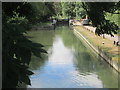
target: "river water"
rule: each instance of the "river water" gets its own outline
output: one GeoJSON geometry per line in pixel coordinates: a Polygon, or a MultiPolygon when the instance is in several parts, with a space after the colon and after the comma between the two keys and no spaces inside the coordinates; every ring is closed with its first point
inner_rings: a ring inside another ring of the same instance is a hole
{"type": "Polygon", "coordinates": [[[101,58],[92,51],[79,39],[74,34],[72,30],[71,30],[66,26],[60,26],[55,29],[57,30],[44,30],[32,31],[28,33],[28,35],[34,37],[30,39],[32,40],[32,41],[43,44],[48,53],[47,55],[43,55],[42,59],[32,56],[32,60],[30,64],[30,71],[31,69],[34,73],[34,74],[30,76],[31,82],[32,85],[27,87],[34,88],[118,88],[118,73],[113,69],[101,58]]]}

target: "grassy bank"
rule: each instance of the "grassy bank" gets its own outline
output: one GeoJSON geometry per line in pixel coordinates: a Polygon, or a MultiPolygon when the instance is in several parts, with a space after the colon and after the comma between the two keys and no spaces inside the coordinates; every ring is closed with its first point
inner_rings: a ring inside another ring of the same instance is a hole
{"type": "Polygon", "coordinates": [[[86,39],[90,41],[89,42],[93,44],[94,46],[98,48],[98,47],[105,52],[108,56],[112,57],[112,61],[113,60],[118,62],[118,46],[114,45],[112,41],[107,39],[101,38],[103,37],[98,36],[84,28],[83,26],[75,26],[74,28],[80,32],[83,36],[85,36],[86,39]],[[103,43],[104,41],[104,45],[103,43]]]}

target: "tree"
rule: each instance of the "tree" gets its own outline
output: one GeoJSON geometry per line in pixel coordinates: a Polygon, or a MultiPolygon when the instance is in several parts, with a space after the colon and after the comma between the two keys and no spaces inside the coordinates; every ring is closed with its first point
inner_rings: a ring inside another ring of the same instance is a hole
{"type": "Polygon", "coordinates": [[[49,17],[53,16],[54,14],[55,16],[54,3],[48,2],[29,2],[31,3],[25,2],[11,2],[7,3],[9,2],[4,2],[2,6],[3,6],[3,9],[6,15],[12,17],[13,15],[13,11],[20,14],[18,15],[21,16],[25,16],[26,18],[27,20],[28,18],[29,23],[34,24],[38,23],[39,22],[47,21],[49,17]]]}
{"type": "MultiPolygon", "coordinates": [[[[21,3],[23,2],[19,3],[3,3],[2,12],[2,32],[2,52],[2,87],[5,88],[14,88],[18,87],[20,83],[24,83],[28,85],[32,84],[30,82],[29,75],[31,75],[34,73],[29,70],[28,69],[29,63],[31,60],[31,55],[34,55],[41,58],[42,55],[40,54],[44,53],[48,53],[43,49],[42,50],[43,45],[41,44],[35,43],[29,40],[27,36],[26,35],[28,28],[28,24],[31,18],[30,18],[28,14],[31,13],[29,9],[28,8],[28,13],[21,12],[22,11],[23,11],[25,3],[21,3]]],[[[30,7],[29,4],[25,4],[29,6],[27,7],[26,5],[26,8],[30,7]]]]}
{"type": "Polygon", "coordinates": [[[65,8],[65,13],[67,16],[74,17],[76,16],[75,7],[76,7],[76,3],[74,2],[66,2],[63,8],[65,8]]]}
{"type": "Polygon", "coordinates": [[[33,18],[32,22],[34,20],[36,22],[41,22],[49,20],[47,19],[49,18],[54,15],[55,15],[54,5],[53,4],[55,3],[45,2],[39,2],[35,3],[37,2],[32,3],[34,2],[30,3],[34,12],[33,15],[35,15],[31,18],[33,18]]]}
{"type": "Polygon", "coordinates": [[[119,1],[118,3],[114,2],[83,2],[82,5],[86,12],[89,17],[89,18],[92,22],[93,26],[97,27],[96,30],[96,34],[100,35],[103,34],[110,34],[112,37],[114,32],[114,34],[116,34],[118,29],[119,29],[117,25],[113,22],[109,21],[111,20],[106,20],[105,16],[106,12],[113,13],[118,12],[119,10],[119,1]]]}
{"type": "Polygon", "coordinates": [[[55,13],[58,18],[62,16],[62,4],[59,2],[58,2],[54,3],[54,5],[55,13]]]}
{"type": "Polygon", "coordinates": [[[55,5],[55,10],[57,15],[59,16],[59,15],[65,18],[66,17],[72,17],[81,18],[79,17],[84,18],[86,14],[86,13],[82,6],[82,3],[80,2],[61,2],[53,4],[55,5]]]}
{"type": "Polygon", "coordinates": [[[86,17],[86,13],[82,6],[82,2],[76,2],[75,9],[74,11],[76,12],[76,18],[85,18],[86,17]]]}

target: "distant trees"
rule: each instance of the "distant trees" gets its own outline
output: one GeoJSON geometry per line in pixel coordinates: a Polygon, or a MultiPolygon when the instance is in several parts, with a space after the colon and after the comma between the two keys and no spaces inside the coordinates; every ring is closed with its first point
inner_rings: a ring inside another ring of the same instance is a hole
{"type": "Polygon", "coordinates": [[[54,5],[55,15],[58,17],[62,17],[63,16],[62,9],[62,3],[58,2],[57,2],[52,5],[54,5]]]}
{"type": "Polygon", "coordinates": [[[35,20],[33,21],[37,22],[35,21],[39,22],[43,22],[44,20],[44,22],[48,20],[51,16],[55,15],[54,4],[53,2],[33,2],[35,3],[30,3],[34,12],[33,15],[35,16],[32,16],[33,20],[31,21],[35,20]]]}
{"type": "Polygon", "coordinates": [[[86,12],[89,17],[89,18],[92,22],[93,26],[97,27],[96,32],[96,34],[100,35],[103,34],[110,34],[112,37],[114,32],[114,34],[116,34],[118,29],[119,29],[117,25],[116,26],[115,22],[111,22],[111,21],[106,19],[105,14],[106,16],[106,12],[112,13],[110,14],[116,13],[120,14],[120,2],[83,2],[82,5],[86,12]]]}
{"type": "Polygon", "coordinates": [[[61,2],[56,4],[57,8],[59,8],[59,11],[57,11],[58,14],[58,12],[64,17],[72,17],[81,18],[85,18],[86,14],[87,15],[89,19],[93,25],[93,26],[97,27],[96,30],[96,34],[100,35],[103,34],[110,34],[112,37],[114,32],[115,35],[117,33],[119,28],[116,24],[115,22],[111,21],[106,18],[106,13],[116,14],[120,14],[120,2],[61,2]],[[59,5],[63,8],[58,7],[59,5]]]}
{"type": "Polygon", "coordinates": [[[47,18],[53,15],[54,13],[53,8],[53,4],[51,3],[34,3],[16,2],[6,2],[2,3],[2,68],[2,84],[3,88],[14,88],[19,87],[20,83],[24,83],[28,85],[32,84],[30,82],[29,75],[31,75],[34,73],[27,69],[30,67],[28,67],[31,60],[31,55],[34,55],[41,58],[41,54],[43,53],[47,53],[43,48],[42,50],[43,45],[30,41],[26,35],[27,31],[28,29],[29,31],[29,25],[30,23],[33,24],[37,22],[37,21],[41,22],[47,20],[47,18]]]}
{"type": "Polygon", "coordinates": [[[72,17],[76,17],[75,6],[76,8],[76,3],[74,2],[67,2],[65,3],[63,8],[66,8],[64,10],[65,14],[69,17],[69,16],[72,17]]]}
{"type": "Polygon", "coordinates": [[[82,2],[76,2],[75,13],[76,11],[76,17],[79,18],[85,18],[87,13],[86,12],[82,6],[82,2]]]}
{"type": "Polygon", "coordinates": [[[58,17],[57,13],[58,14],[65,18],[68,17],[73,17],[80,18],[84,18],[86,16],[86,12],[83,8],[82,6],[82,2],[58,2],[60,3],[56,2],[58,3],[54,3],[56,14],[58,17]]]}

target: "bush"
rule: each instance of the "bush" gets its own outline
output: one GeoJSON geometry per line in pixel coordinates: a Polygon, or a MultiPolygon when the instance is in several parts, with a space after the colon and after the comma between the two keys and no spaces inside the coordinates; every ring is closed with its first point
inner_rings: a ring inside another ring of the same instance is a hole
{"type": "Polygon", "coordinates": [[[2,62],[3,70],[2,74],[3,78],[2,76],[3,83],[2,81],[3,88],[15,88],[17,87],[19,83],[23,83],[23,82],[28,85],[31,85],[29,77],[29,75],[31,75],[34,73],[29,70],[28,71],[28,66],[31,59],[31,55],[33,54],[38,57],[41,57],[41,53],[47,53],[43,48],[42,50],[43,45],[35,43],[29,40],[25,35],[26,31],[28,28],[28,20],[24,17],[20,17],[19,14],[14,12],[14,13],[13,17],[8,17],[3,13],[4,14],[3,21],[3,27],[2,34],[3,32],[2,42],[3,40],[2,47],[3,45],[2,54],[2,58],[3,56],[2,62]]]}

